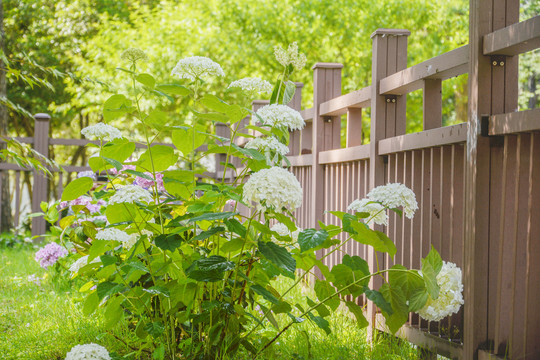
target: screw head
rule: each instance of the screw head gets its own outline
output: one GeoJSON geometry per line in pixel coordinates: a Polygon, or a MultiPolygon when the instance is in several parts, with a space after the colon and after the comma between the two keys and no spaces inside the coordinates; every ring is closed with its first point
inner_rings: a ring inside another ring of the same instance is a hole
{"type": "Polygon", "coordinates": [[[497,61],[493,61],[492,64],[493,66],[497,66],[497,61]]]}
{"type": "Polygon", "coordinates": [[[502,61],[498,64],[501,66],[504,66],[505,62],[504,64],[504,61],[502,61]]]}
{"type": "Polygon", "coordinates": [[[396,101],[396,99],[392,99],[392,103],[395,103],[396,101]]]}
{"type": "Polygon", "coordinates": [[[388,99],[387,97],[386,102],[389,103],[390,101],[389,97],[388,99]]]}

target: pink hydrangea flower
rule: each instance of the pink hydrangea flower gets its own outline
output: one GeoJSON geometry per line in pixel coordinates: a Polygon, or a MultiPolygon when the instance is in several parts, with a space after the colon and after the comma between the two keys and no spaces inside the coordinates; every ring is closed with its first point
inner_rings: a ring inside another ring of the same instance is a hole
{"type": "Polygon", "coordinates": [[[48,244],[44,247],[36,252],[35,257],[35,261],[39,262],[40,266],[46,269],[50,266],[54,265],[58,260],[59,258],[64,257],[68,254],[68,251],[63,247],[58,244],[53,242],[48,244]]]}
{"type": "MultiPolygon", "coordinates": [[[[146,189],[150,189],[153,188],[154,184],[154,180],[151,180],[137,176],[133,184],[141,187],[146,189]]],[[[157,182],[158,191],[165,191],[165,189],[163,179],[163,174],[158,172],[154,178],[157,182]]],[[[145,172],[145,175],[147,175],[152,178],[153,178],[152,174],[149,172],[145,172]]]]}
{"type": "Polygon", "coordinates": [[[109,169],[111,175],[116,175],[125,171],[126,170],[135,170],[136,168],[136,166],[132,165],[123,165],[122,169],[119,171],[114,168],[110,170],[109,169]]]}

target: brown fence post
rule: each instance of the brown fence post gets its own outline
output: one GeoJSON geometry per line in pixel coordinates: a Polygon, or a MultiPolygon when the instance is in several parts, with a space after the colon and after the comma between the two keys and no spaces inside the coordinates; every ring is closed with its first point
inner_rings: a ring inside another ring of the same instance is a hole
{"type": "MultiPolygon", "coordinates": [[[[482,115],[488,115],[513,112],[517,107],[517,57],[507,57],[503,61],[484,55],[483,48],[485,35],[519,21],[519,0],[470,0],[469,38],[468,125],[466,156],[464,231],[464,270],[463,274],[464,290],[464,359],[478,359],[478,347],[487,348],[503,344],[503,349],[493,349],[503,353],[508,350],[507,336],[499,334],[501,327],[505,333],[511,328],[511,324],[504,322],[500,325],[497,312],[498,291],[495,279],[500,268],[506,266],[499,263],[498,251],[504,236],[500,230],[500,206],[504,189],[496,183],[497,177],[495,173],[502,165],[502,152],[495,147],[497,140],[483,137],[480,130],[482,115]]],[[[504,305],[501,310],[507,314],[511,314],[504,305]]],[[[510,351],[508,356],[515,358],[510,351]]]]}
{"type": "Polygon", "coordinates": [[[313,66],[314,74],[314,79],[313,86],[314,90],[312,132],[312,151],[313,155],[312,176],[312,211],[310,225],[312,227],[316,227],[319,220],[323,220],[324,208],[324,167],[318,163],[319,152],[322,151],[340,148],[340,133],[341,123],[338,117],[325,117],[319,116],[319,108],[320,104],[333,98],[341,95],[341,74],[342,64],[334,63],[318,63],[313,66]]]}
{"type": "MultiPolygon", "coordinates": [[[[409,30],[385,29],[378,29],[371,35],[372,41],[372,75],[371,110],[370,155],[369,190],[386,183],[384,158],[378,154],[378,142],[383,139],[399,135],[405,134],[405,127],[406,97],[400,96],[390,96],[379,95],[379,81],[385,77],[390,75],[407,67],[407,38],[410,34],[409,30]]],[[[379,265],[383,265],[384,257],[375,253],[372,248],[368,247],[368,261],[371,273],[377,271],[377,257],[379,265]]],[[[372,302],[368,302],[367,313],[371,333],[375,327],[376,315],[376,307],[372,302]]],[[[377,288],[381,285],[379,279],[371,278],[370,288],[377,288]]],[[[382,226],[376,225],[376,229],[382,231],[382,226]]]]}
{"type": "MultiPolygon", "coordinates": [[[[294,156],[300,154],[300,150],[301,130],[298,130],[290,132],[289,145],[289,156],[294,156]]],[[[302,91],[304,84],[299,82],[296,83],[296,91],[291,101],[288,105],[292,108],[298,111],[302,110],[301,109],[302,91]]]]}
{"type": "MultiPolygon", "coordinates": [[[[49,129],[51,117],[47,114],[41,113],[35,114],[34,143],[34,149],[45,157],[49,157],[49,129]]],[[[48,180],[46,176],[40,172],[34,171],[33,176],[34,178],[32,200],[32,212],[41,212],[40,203],[48,201],[48,180]]],[[[43,217],[34,217],[32,220],[32,236],[44,235],[46,230],[46,223],[43,217]]],[[[41,241],[40,236],[33,241],[36,242],[41,241]]]]}

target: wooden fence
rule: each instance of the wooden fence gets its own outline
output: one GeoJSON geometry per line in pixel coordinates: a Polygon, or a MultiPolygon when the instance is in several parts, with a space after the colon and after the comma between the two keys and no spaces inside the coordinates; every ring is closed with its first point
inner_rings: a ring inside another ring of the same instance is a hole
{"type": "MultiPolygon", "coordinates": [[[[472,0],[470,9],[470,44],[407,68],[407,30],[379,29],[372,34],[372,85],[341,95],[341,63],[317,63],[313,68],[313,108],[301,110],[298,100],[289,105],[301,111],[307,125],[303,130],[291,133],[290,158],[292,170],[304,188],[304,203],[296,212],[298,225],[304,228],[316,226],[318,219],[330,223],[337,220],[323,210],[345,210],[352,200],[364,197],[373,187],[391,182],[402,182],[415,191],[420,208],[412,220],[393,215],[384,230],[395,242],[399,250],[394,261],[416,269],[433,244],[445,260],[453,262],[463,269],[465,305],[459,313],[438,323],[428,323],[413,315],[398,335],[431,351],[430,358],[438,354],[455,359],[484,359],[502,357],[513,359],[540,359],[540,263],[534,260],[540,255],[540,123],[540,109],[517,111],[518,79],[518,55],[540,47],[540,15],[519,23],[519,0],[472,0]],[[466,73],[469,77],[469,114],[467,122],[442,128],[442,81],[466,73]],[[423,88],[423,132],[406,134],[406,94],[423,88]],[[363,109],[371,107],[370,144],[361,144],[363,109]],[[340,148],[341,116],[346,114],[346,148],[340,148]]],[[[375,271],[376,256],[370,248],[350,243],[346,252],[364,257],[375,271]]],[[[371,303],[368,307],[368,316],[377,329],[384,330],[382,319],[371,303]]],[[[341,256],[336,253],[324,260],[329,267],[337,264],[341,256]]],[[[392,259],[380,257],[378,262],[391,267],[392,259]]],[[[264,104],[259,101],[254,103],[254,110],[264,104]]]]}
{"type": "MultiPolygon", "coordinates": [[[[438,354],[454,359],[488,359],[501,357],[532,360],[540,357],[540,255],[540,109],[517,111],[518,80],[518,55],[540,47],[540,15],[519,23],[519,0],[470,0],[470,44],[407,68],[407,30],[379,29],[372,34],[372,81],[370,86],[341,95],[341,63],[318,63],[313,67],[314,91],[312,108],[301,110],[301,83],[290,106],[301,111],[307,127],[291,133],[290,150],[291,170],[302,184],[305,200],[296,213],[299,227],[316,227],[317,221],[336,222],[324,210],[345,210],[351,200],[364,197],[373,187],[391,182],[403,183],[414,190],[420,208],[412,220],[391,216],[388,227],[377,226],[394,240],[399,251],[394,261],[416,269],[432,244],[440,252],[444,260],[454,262],[463,269],[465,305],[458,314],[438,323],[428,323],[415,316],[399,331],[399,336],[429,350],[427,357],[435,359],[438,354]],[[468,102],[469,112],[467,122],[442,128],[442,81],[466,73],[469,77],[468,102]],[[406,134],[406,94],[423,88],[423,132],[406,134]],[[370,144],[362,144],[362,116],[364,108],[370,108],[370,144]],[[341,149],[341,115],[346,115],[346,147],[341,149]]],[[[19,138],[47,156],[49,145],[82,146],[87,140],[48,139],[48,118],[39,114],[36,118],[35,138],[19,138]]],[[[370,248],[350,243],[345,250],[367,259],[373,271],[377,260],[386,267],[393,264],[392,259],[377,256],[370,248]]],[[[34,173],[33,210],[38,211],[40,202],[46,198],[48,180],[34,173]]],[[[374,327],[384,331],[382,320],[375,306],[368,304],[368,317],[374,327]]],[[[0,169],[17,171],[17,196],[20,196],[20,168],[2,162],[0,169]]],[[[43,219],[33,218],[33,232],[40,235],[45,231],[43,219]]],[[[338,255],[325,258],[328,267],[339,262],[338,255]]],[[[88,171],[88,167],[64,167],[67,172],[88,171]]],[[[267,102],[256,101],[252,104],[255,110],[267,102]]],[[[216,131],[225,136],[224,128],[218,127],[216,131]]]]}

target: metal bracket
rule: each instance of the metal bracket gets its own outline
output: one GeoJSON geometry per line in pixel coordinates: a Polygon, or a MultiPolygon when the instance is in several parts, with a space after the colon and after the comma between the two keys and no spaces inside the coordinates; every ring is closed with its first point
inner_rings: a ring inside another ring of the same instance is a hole
{"type": "Polygon", "coordinates": [[[397,96],[395,95],[385,95],[385,102],[388,103],[396,103],[397,100],[397,96]]]}
{"type": "Polygon", "coordinates": [[[491,63],[493,67],[497,66],[504,67],[506,63],[506,56],[502,55],[492,55],[491,58],[491,63]]]}
{"type": "Polygon", "coordinates": [[[480,130],[481,136],[485,137],[489,137],[489,122],[490,116],[488,115],[481,115],[480,120],[480,130]]]}

